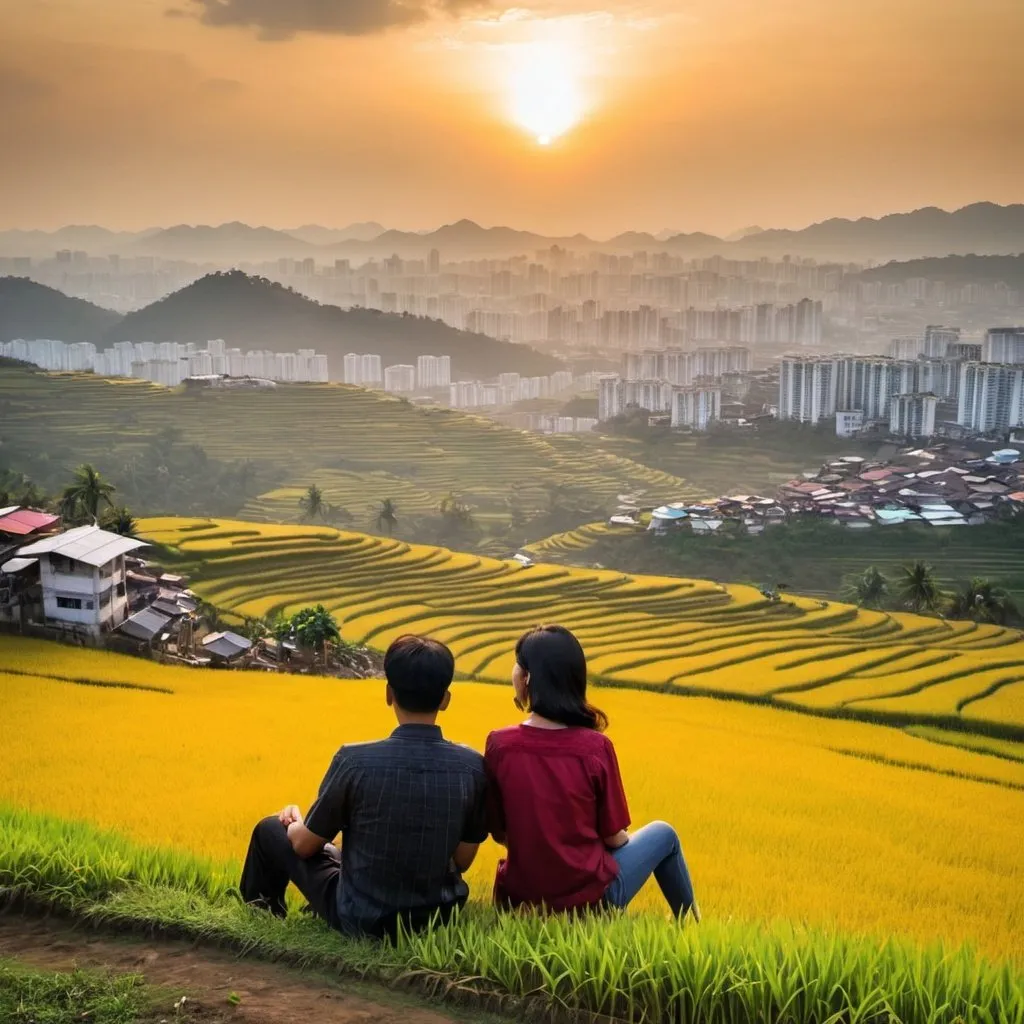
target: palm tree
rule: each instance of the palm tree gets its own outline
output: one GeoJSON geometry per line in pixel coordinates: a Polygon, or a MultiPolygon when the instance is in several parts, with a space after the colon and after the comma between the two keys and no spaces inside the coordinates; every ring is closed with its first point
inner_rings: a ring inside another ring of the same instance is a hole
{"type": "Polygon", "coordinates": [[[116,489],[113,485],[104,480],[98,471],[90,464],[86,463],[77,468],[73,482],[65,489],[61,498],[61,508],[65,518],[97,521],[101,504],[112,505],[111,496],[116,489]]]}
{"type": "Polygon", "coordinates": [[[381,501],[379,510],[375,518],[375,522],[378,529],[382,530],[391,536],[398,521],[396,504],[392,499],[388,498],[381,501]]]}
{"type": "Polygon", "coordinates": [[[302,519],[311,520],[318,518],[326,519],[327,506],[324,500],[322,491],[317,485],[311,484],[308,488],[305,495],[299,500],[299,506],[302,511],[302,519]]]}
{"type": "Polygon", "coordinates": [[[849,578],[845,581],[843,589],[843,596],[860,607],[871,609],[880,609],[884,604],[889,592],[889,581],[875,566],[871,566],[862,573],[849,578]]]}
{"type": "Polygon", "coordinates": [[[941,591],[932,566],[920,560],[908,565],[903,565],[895,582],[896,594],[901,603],[910,610],[917,613],[934,611],[940,603],[941,591]]]}
{"type": "Polygon", "coordinates": [[[109,508],[100,519],[100,525],[105,529],[125,537],[134,537],[137,533],[137,521],[125,506],[117,506],[109,508]]]}
{"type": "Polygon", "coordinates": [[[973,578],[960,586],[951,599],[948,614],[953,619],[967,619],[1000,625],[1005,625],[1019,618],[1020,613],[1015,603],[1006,591],[991,581],[980,578],[973,578]]]}

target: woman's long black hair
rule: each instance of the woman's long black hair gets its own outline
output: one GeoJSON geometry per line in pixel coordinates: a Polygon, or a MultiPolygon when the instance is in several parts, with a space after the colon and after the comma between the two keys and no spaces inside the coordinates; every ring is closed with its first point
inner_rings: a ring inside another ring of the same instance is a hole
{"type": "Polygon", "coordinates": [[[579,726],[604,732],[608,725],[608,718],[604,712],[587,702],[587,670],[585,654],[577,638],[566,628],[556,625],[545,625],[531,630],[522,635],[515,646],[516,660],[522,669],[529,673],[529,710],[544,718],[569,726],[579,726]]]}

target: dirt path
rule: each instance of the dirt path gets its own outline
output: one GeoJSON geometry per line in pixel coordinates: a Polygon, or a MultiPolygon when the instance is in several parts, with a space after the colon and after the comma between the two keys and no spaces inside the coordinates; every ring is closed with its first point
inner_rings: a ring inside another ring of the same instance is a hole
{"type": "Polygon", "coordinates": [[[339,981],[286,966],[238,958],[229,953],[181,942],[123,937],[80,929],[60,921],[0,915],[0,957],[15,960],[27,966],[62,971],[75,967],[108,969],[120,973],[141,974],[149,984],[167,990],[166,1019],[219,1024],[446,1024],[465,1024],[469,1016],[455,1017],[424,1008],[414,1000],[370,986],[339,981]],[[174,1002],[184,993],[183,1014],[175,1011],[174,1002]],[[236,1005],[228,1000],[234,993],[239,998],[236,1005]]]}

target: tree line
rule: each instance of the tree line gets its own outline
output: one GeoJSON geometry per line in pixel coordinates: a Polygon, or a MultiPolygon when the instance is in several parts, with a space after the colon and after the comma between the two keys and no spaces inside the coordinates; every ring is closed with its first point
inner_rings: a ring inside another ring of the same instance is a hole
{"type": "Polygon", "coordinates": [[[943,589],[933,567],[924,561],[919,560],[902,566],[891,576],[886,576],[874,565],[844,580],[843,596],[860,607],[881,610],[901,610],[921,614],[1007,626],[1024,625],[1020,610],[1007,590],[991,580],[977,577],[962,581],[950,592],[943,589]]]}

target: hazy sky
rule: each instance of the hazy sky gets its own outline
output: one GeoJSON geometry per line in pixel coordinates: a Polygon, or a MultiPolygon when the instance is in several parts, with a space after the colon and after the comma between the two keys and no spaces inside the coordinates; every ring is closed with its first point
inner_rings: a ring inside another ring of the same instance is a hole
{"type": "Polygon", "coordinates": [[[1024,202],[1023,0],[534,0],[516,8],[472,0],[0,0],[0,227],[55,227],[65,223],[99,223],[118,228],[238,219],[284,227],[315,221],[335,227],[366,218],[409,229],[465,218],[559,233],[609,234],[629,228],[727,231],[753,224],[797,227],[828,216],[875,215],[927,205],[954,207],[978,200],[1024,202]]]}

